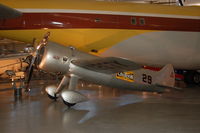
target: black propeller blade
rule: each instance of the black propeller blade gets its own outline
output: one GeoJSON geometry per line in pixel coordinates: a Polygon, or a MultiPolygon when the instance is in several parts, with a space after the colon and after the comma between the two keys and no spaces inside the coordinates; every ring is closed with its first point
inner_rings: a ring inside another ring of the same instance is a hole
{"type": "Polygon", "coordinates": [[[29,86],[32,76],[34,68],[34,66],[35,68],[37,64],[38,66],[37,61],[38,58],[39,60],[40,52],[41,48],[47,44],[50,34],[50,32],[47,32],[44,36],[42,40],[41,40],[32,56],[31,62],[30,62],[27,74],[27,78],[28,76],[26,84],[25,91],[29,91],[29,86]]]}

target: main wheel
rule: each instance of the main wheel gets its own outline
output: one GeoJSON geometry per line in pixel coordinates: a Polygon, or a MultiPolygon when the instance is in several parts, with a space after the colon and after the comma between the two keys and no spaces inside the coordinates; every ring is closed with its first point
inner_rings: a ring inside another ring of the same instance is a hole
{"type": "Polygon", "coordinates": [[[194,83],[199,85],[200,83],[200,73],[196,72],[193,77],[194,83]]]}
{"type": "Polygon", "coordinates": [[[199,85],[200,83],[200,73],[199,73],[195,71],[188,71],[184,76],[185,78],[185,82],[188,84],[190,84],[193,85],[191,84],[195,85],[193,84],[199,85]]]}
{"type": "Polygon", "coordinates": [[[67,102],[64,100],[63,99],[63,103],[69,107],[69,108],[75,105],[77,103],[71,103],[67,102]]]}

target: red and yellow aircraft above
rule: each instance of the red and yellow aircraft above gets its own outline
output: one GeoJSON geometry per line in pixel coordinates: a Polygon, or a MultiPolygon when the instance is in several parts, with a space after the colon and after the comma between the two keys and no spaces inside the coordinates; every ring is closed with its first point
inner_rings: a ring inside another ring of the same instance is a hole
{"type": "Polygon", "coordinates": [[[50,41],[52,41],[64,45],[70,45],[86,52],[92,52],[101,56],[116,56],[126,58],[138,63],[145,65],[158,66],[162,66],[166,64],[173,64],[176,69],[200,69],[200,7],[189,7],[167,6],[118,2],[105,2],[96,0],[12,0],[1,0],[1,4],[8,6],[22,12],[22,16],[12,19],[0,19],[0,36],[28,42],[32,42],[33,38],[41,39],[46,32],[50,30],[51,34],[50,41]]]}

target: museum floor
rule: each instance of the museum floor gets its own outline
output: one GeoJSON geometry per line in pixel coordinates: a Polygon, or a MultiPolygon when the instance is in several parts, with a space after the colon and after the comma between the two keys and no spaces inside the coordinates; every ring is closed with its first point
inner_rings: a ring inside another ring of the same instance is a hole
{"type": "Polygon", "coordinates": [[[20,98],[15,98],[12,89],[4,89],[9,88],[10,84],[4,83],[0,85],[0,133],[200,133],[200,87],[187,87],[182,83],[177,84],[178,86],[183,87],[183,91],[181,92],[172,91],[167,93],[161,94],[141,92],[136,92],[116,89],[85,83],[79,83],[79,91],[88,96],[89,100],[86,102],[80,103],[69,109],[66,105],[64,105],[61,99],[56,102],[49,99],[46,95],[44,89],[46,85],[54,83],[56,81],[49,81],[40,80],[31,82],[31,91],[28,93],[23,92],[23,96],[20,98]]]}

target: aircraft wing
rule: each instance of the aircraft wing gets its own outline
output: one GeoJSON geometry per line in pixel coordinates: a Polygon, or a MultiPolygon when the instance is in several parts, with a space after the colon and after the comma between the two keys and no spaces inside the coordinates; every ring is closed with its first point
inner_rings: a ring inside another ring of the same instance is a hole
{"type": "Polygon", "coordinates": [[[112,57],[104,57],[106,58],[101,58],[90,60],[78,60],[72,61],[73,64],[77,66],[81,67],[94,71],[104,73],[111,74],[119,72],[123,72],[133,70],[140,69],[141,67],[140,65],[128,60],[120,58],[112,57]]]}
{"type": "Polygon", "coordinates": [[[28,53],[18,53],[16,54],[12,54],[4,55],[0,55],[0,61],[3,60],[14,59],[27,57],[28,56],[32,54],[28,53]]]}
{"type": "Polygon", "coordinates": [[[1,4],[0,5],[0,19],[5,19],[16,18],[22,15],[22,13],[14,9],[1,4]]]}

